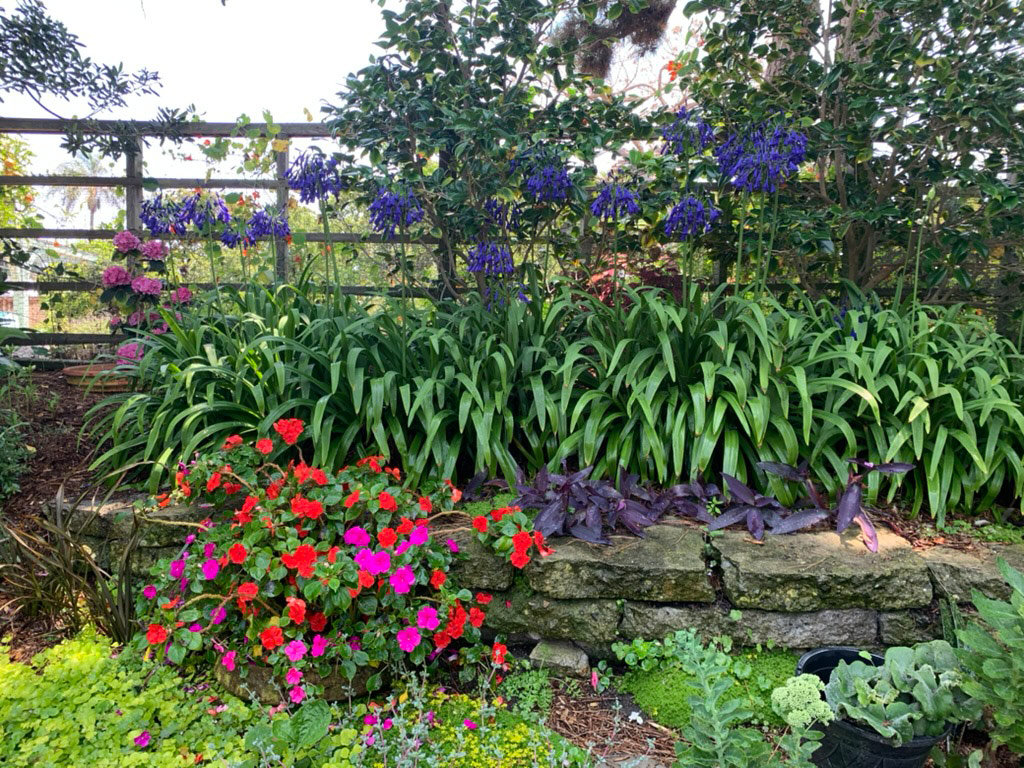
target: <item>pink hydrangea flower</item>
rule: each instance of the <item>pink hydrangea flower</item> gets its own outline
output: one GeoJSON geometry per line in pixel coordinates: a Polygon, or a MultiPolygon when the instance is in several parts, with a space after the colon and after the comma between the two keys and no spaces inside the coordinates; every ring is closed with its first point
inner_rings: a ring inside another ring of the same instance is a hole
{"type": "MultiPolygon", "coordinates": [[[[171,301],[177,303],[187,303],[191,300],[193,295],[189,288],[185,286],[180,286],[171,292],[169,296],[171,301]]],[[[180,319],[180,314],[177,318],[180,319]]]]}
{"type": "Polygon", "coordinates": [[[165,257],[167,253],[167,248],[165,244],[158,240],[151,240],[141,245],[141,252],[144,258],[153,261],[162,261],[165,257]]]}
{"type": "Polygon", "coordinates": [[[361,547],[365,547],[370,543],[371,538],[368,532],[362,527],[356,526],[347,530],[344,535],[344,541],[351,546],[361,547]]]}
{"type": "Polygon", "coordinates": [[[307,694],[301,686],[295,686],[289,690],[289,697],[293,703],[298,704],[302,702],[307,694]]]}
{"type": "Polygon", "coordinates": [[[407,653],[413,651],[419,644],[421,640],[421,636],[418,630],[414,627],[409,626],[401,630],[397,634],[397,638],[400,649],[407,653]]]}
{"type": "Polygon", "coordinates": [[[292,640],[286,647],[284,652],[291,662],[295,662],[300,661],[306,655],[307,647],[301,640],[292,640]]]}
{"type": "Polygon", "coordinates": [[[393,589],[396,594],[407,594],[415,583],[415,575],[411,567],[407,565],[399,568],[390,576],[390,583],[393,589]]]}
{"type": "Polygon", "coordinates": [[[235,671],[236,659],[237,651],[231,650],[224,654],[221,659],[221,664],[229,671],[235,671]]]}
{"type": "Polygon", "coordinates": [[[290,685],[295,686],[302,680],[303,674],[300,670],[292,666],[287,672],[285,678],[286,682],[290,685]]]}
{"type": "Polygon", "coordinates": [[[123,253],[138,249],[141,243],[138,237],[128,230],[124,230],[113,237],[113,243],[116,249],[123,253]]]}
{"type": "Polygon", "coordinates": [[[109,287],[125,285],[130,285],[132,281],[132,275],[123,266],[117,265],[111,265],[104,270],[102,277],[102,282],[105,287],[109,287]]]}
{"type": "Polygon", "coordinates": [[[430,631],[436,629],[440,623],[436,609],[432,606],[427,605],[420,608],[417,614],[416,624],[419,628],[430,631]]]}
{"type": "Polygon", "coordinates": [[[203,574],[205,580],[211,580],[215,579],[220,569],[219,562],[215,559],[209,559],[204,561],[201,567],[203,574]]]}
{"type": "Polygon", "coordinates": [[[156,598],[157,592],[157,588],[153,585],[147,585],[143,590],[143,594],[145,598],[151,600],[156,598]]]}
{"type": "Polygon", "coordinates": [[[323,656],[329,644],[328,640],[323,636],[318,634],[314,636],[312,641],[311,656],[317,658],[323,656]]]}
{"type": "Polygon", "coordinates": [[[145,349],[139,342],[129,342],[118,347],[117,351],[117,355],[119,362],[126,363],[133,363],[142,359],[145,353],[145,349]]]}
{"type": "Polygon", "coordinates": [[[155,296],[159,296],[163,287],[161,280],[154,278],[143,276],[135,277],[131,282],[131,287],[134,292],[139,294],[155,296]]]}

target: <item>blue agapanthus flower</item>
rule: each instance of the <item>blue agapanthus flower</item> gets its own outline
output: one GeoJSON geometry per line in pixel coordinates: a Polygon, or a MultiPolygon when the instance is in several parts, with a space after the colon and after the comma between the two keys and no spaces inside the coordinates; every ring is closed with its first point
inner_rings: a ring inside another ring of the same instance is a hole
{"type": "Polygon", "coordinates": [[[510,172],[522,171],[523,178],[521,186],[524,194],[535,202],[565,202],[572,187],[572,180],[563,162],[552,153],[534,149],[523,152],[510,163],[510,172]]]}
{"type": "Polygon", "coordinates": [[[490,198],[484,204],[484,210],[487,216],[488,223],[504,231],[515,233],[519,231],[521,227],[522,208],[520,204],[502,201],[496,198],[490,198]]]}
{"type": "Polygon", "coordinates": [[[371,229],[376,232],[384,235],[387,240],[394,237],[396,230],[405,228],[422,220],[424,216],[423,209],[416,196],[406,189],[392,190],[382,185],[378,190],[376,197],[369,207],[371,229]]]}
{"type": "Polygon", "coordinates": [[[684,198],[673,207],[665,223],[665,231],[666,235],[680,240],[684,240],[691,236],[705,234],[711,229],[714,223],[720,217],[720,212],[709,203],[705,204],[695,197],[691,195],[684,198]]]}
{"type": "Polygon", "coordinates": [[[152,236],[158,236],[171,232],[175,221],[177,204],[173,201],[164,199],[161,193],[155,197],[144,200],[141,206],[140,217],[141,222],[149,231],[152,236]]]}
{"type": "Polygon", "coordinates": [[[189,225],[193,225],[198,232],[205,233],[211,231],[217,224],[226,225],[230,223],[231,217],[225,202],[217,195],[203,195],[199,193],[195,193],[184,198],[175,208],[173,226],[175,232],[182,233],[188,230],[189,225]]]}
{"type": "Polygon", "coordinates": [[[250,243],[262,237],[271,237],[284,238],[290,236],[290,228],[285,213],[274,211],[268,208],[263,208],[255,211],[247,222],[245,237],[250,243]]]}
{"type": "Polygon", "coordinates": [[[722,174],[734,187],[751,192],[775,192],[780,181],[796,172],[806,156],[807,140],[803,134],[778,124],[760,123],[741,133],[733,133],[714,151],[722,174]]]}
{"type": "Polygon", "coordinates": [[[318,150],[310,149],[297,156],[286,173],[286,179],[290,188],[299,192],[300,201],[306,203],[321,201],[332,195],[337,197],[344,185],[338,170],[338,158],[334,156],[327,156],[318,150]]]}
{"type": "Polygon", "coordinates": [[[714,130],[708,122],[699,117],[693,112],[683,106],[676,112],[674,121],[661,129],[662,136],[664,143],[662,147],[662,153],[680,155],[702,151],[712,144],[714,140],[714,130]]]}
{"type": "Polygon", "coordinates": [[[467,268],[470,273],[481,273],[489,277],[504,277],[514,274],[515,268],[511,253],[508,247],[500,243],[487,242],[480,243],[469,251],[468,258],[469,263],[467,268]]]}
{"type": "Polygon", "coordinates": [[[613,182],[606,182],[601,186],[600,190],[590,206],[591,211],[594,216],[607,221],[615,221],[622,217],[639,213],[641,209],[634,192],[627,187],[613,182]]]}
{"type": "Polygon", "coordinates": [[[220,237],[220,242],[227,247],[232,248],[238,247],[243,244],[248,245],[249,243],[247,238],[233,229],[228,228],[224,230],[220,237]]]}

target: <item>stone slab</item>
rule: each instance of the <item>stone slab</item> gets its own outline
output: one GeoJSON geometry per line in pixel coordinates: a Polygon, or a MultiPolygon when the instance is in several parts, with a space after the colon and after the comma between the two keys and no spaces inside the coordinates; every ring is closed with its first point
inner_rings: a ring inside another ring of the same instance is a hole
{"type": "Polygon", "coordinates": [[[990,597],[1005,599],[1009,595],[1009,590],[998,568],[996,552],[987,548],[981,549],[971,553],[943,547],[932,547],[921,551],[920,555],[927,566],[934,586],[936,596],[946,597],[958,603],[970,603],[975,588],[990,597]]]}
{"type": "Polygon", "coordinates": [[[524,571],[527,582],[532,589],[548,597],[562,599],[606,598],[613,599],[631,599],[666,602],[713,602],[715,595],[708,577],[704,554],[703,530],[688,526],[656,525],[647,529],[645,537],[614,536],[611,545],[597,545],[570,538],[560,538],[549,541],[555,553],[543,558],[534,558],[524,571]]]}
{"type": "Polygon", "coordinates": [[[626,602],[619,634],[625,638],[660,639],[682,629],[694,628],[705,638],[727,634],[739,645],[773,644],[787,648],[804,649],[827,645],[875,646],[878,641],[877,613],[862,609],[846,609],[791,613],[750,610],[737,611],[738,617],[726,606],[691,605],[687,606],[669,606],[646,603],[626,602]]]}
{"type": "Polygon", "coordinates": [[[494,631],[501,634],[526,635],[538,640],[542,638],[570,640],[599,644],[614,642],[621,615],[621,608],[615,600],[552,600],[519,587],[505,593],[496,593],[487,611],[487,625],[494,631]]]}
{"type": "Polygon", "coordinates": [[[908,646],[920,642],[924,642],[942,637],[941,622],[936,611],[929,609],[912,610],[891,612],[883,612],[879,614],[879,637],[882,646],[908,646]]]}
{"type": "Polygon", "coordinates": [[[460,555],[455,558],[449,574],[455,584],[473,590],[502,591],[510,588],[513,578],[513,569],[507,557],[503,558],[478,541],[471,532],[459,531],[451,536],[459,545],[460,555]]]}
{"type": "Polygon", "coordinates": [[[802,533],[766,537],[763,543],[756,543],[744,532],[728,531],[711,541],[720,555],[724,594],[733,605],[741,609],[752,608],[771,611],[802,612],[828,609],[857,608],[889,611],[929,605],[933,592],[927,565],[904,539],[884,529],[878,531],[879,552],[871,553],[852,529],[840,536],[832,532],[802,533]]]}
{"type": "Polygon", "coordinates": [[[581,649],[569,641],[545,640],[538,642],[529,655],[531,662],[535,667],[544,668],[557,675],[564,675],[585,678],[590,677],[590,666],[587,654],[581,649]]]}
{"type": "MultiPolygon", "coordinates": [[[[210,516],[210,510],[188,506],[169,506],[162,509],[151,509],[140,515],[139,523],[140,533],[139,545],[145,547],[157,547],[182,546],[185,538],[190,532],[194,532],[194,524],[210,516]]],[[[125,540],[131,536],[135,511],[132,503],[138,499],[122,499],[103,503],[82,502],[70,515],[71,524],[80,525],[82,534],[98,539],[125,540]]]]}

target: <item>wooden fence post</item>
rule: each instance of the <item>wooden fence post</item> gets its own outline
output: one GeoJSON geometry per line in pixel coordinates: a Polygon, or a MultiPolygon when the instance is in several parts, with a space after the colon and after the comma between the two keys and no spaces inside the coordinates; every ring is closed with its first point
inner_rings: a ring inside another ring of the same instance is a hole
{"type": "MultiPolygon", "coordinates": [[[[288,142],[283,150],[278,152],[276,158],[276,188],[277,192],[276,201],[279,215],[287,215],[288,189],[286,178],[289,162],[290,136],[279,135],[275,138],[288,140],[288,142]]],[[[275,252],[276,256],[275,269],[277,279],[281,282],[287,282],[289,268],[288,245],[284,238],[275,238],[275,252]]]]}
{"type": "Polygon", "coordinates": [[[125,190],[126,198],[126,228],[136,232],[142,230],[141,209],[143,198],[142,178],[143,168],[142,141],[136,141],[136,150],[126,153],[126,172],[127,182],[125,190]]]}

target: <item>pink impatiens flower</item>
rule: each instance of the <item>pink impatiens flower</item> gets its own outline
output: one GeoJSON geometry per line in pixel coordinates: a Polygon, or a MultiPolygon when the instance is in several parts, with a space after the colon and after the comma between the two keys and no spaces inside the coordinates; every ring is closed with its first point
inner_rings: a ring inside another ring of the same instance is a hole
{"type": "Polygon", "coordinates": [[[464,725],[467,729],[474,730],[478,727],[477,723],[472,720],[467,718],[468,719],[464,719],[464,725]]]}
{"type": "Polygon", "coordinates": [[[157,588],[153,585],[147,585],[143,590],[143,594],[145,598],[150,600],[154,599],[157,595],[157,588]]]}
{"type": "Polygon", "coordinates": [[[450,538],[446,540],[446,544],[448,547],[451,553],[456,554],[459,552],[459,548],[458,543],[454,540],[450,538]]]}
{"type": "Polygon", "coordinates": [[[289,697],[293,703],[298,704],[302,702],[307,694],[301,686],[295,686],[289,690],[289,697]]]}
{"type": "Polygon", "coordinates": [[[235,669],[237,651],[231,650],[224,654],[221,659],[221,664],[229,671],[234,671],[235,669]]]}
{"type": "Polygon", "coordinates": [[[344,535],[344,541],[351,546],[361,547],[365,547],[370,543],[371,539],[370,534],[362,527],[356,526],[347,530],[344,535]]]}
{"type": "Polygon", "coordinates": [[[293,662],[299,661],[305,656],[308,649],[307,648],[306,644],[299,640],[292,640],[286,647],[284,653],[293,662]]]}
{"type": "Polygon", "coordinates": [[[390,583],[393,589],[396,594],[407,594],[415,583],[415,575],[411,567],[407,565],[399,568],[390,576],[390,583]]]}
{"type": "Polygon", "coordinates": [[[399,646],[403,651],[408,653],[414,650],[419,644],[421,640],[421,636],[418,630],[414,627],[407,627],[397,632],[397,638],[399,646]]]}
{"type": "Polygon", "coordinates": [[[150,741],[150,734],[148,730],[143,730],[138,736],[134,738],[134,742],[138,747],[143,748],[147,747],[150,741]]]}
{"type": "Polygon", "coordinates": [[[409,540],[413,546],[421,546],[427,543],[429,539],[429,532],[426,526],[416,526],[410,535],[409,540]]]}
{"type": "Polygon", "coordinates": [[[203,562],[202,568],[203,575],[205,580],[211,580],[215,579],[220,569],[219,562],[215,559],[210,559],[203,562]]]}
{"type": "Polygon", "coordinates": [[[313,637],[311,653],[311,657],[318,658],[323,656],[329,644],[328,640],[323,636],[318,634],[313,637]]]}
{"type": "Polygon", "coordinates": [[[292,666],[286,673],[285,679],[288,684],[294,686],[300,682],[303,676],[303,672],[292,666]]]}
{"type": "Polygon", "coordinates": [[[432,606],[427,605],[420,608],[417,614],[416,624],[419,628],[430,631],[436,629],[440,623],[436,609],[432,606]]]}

